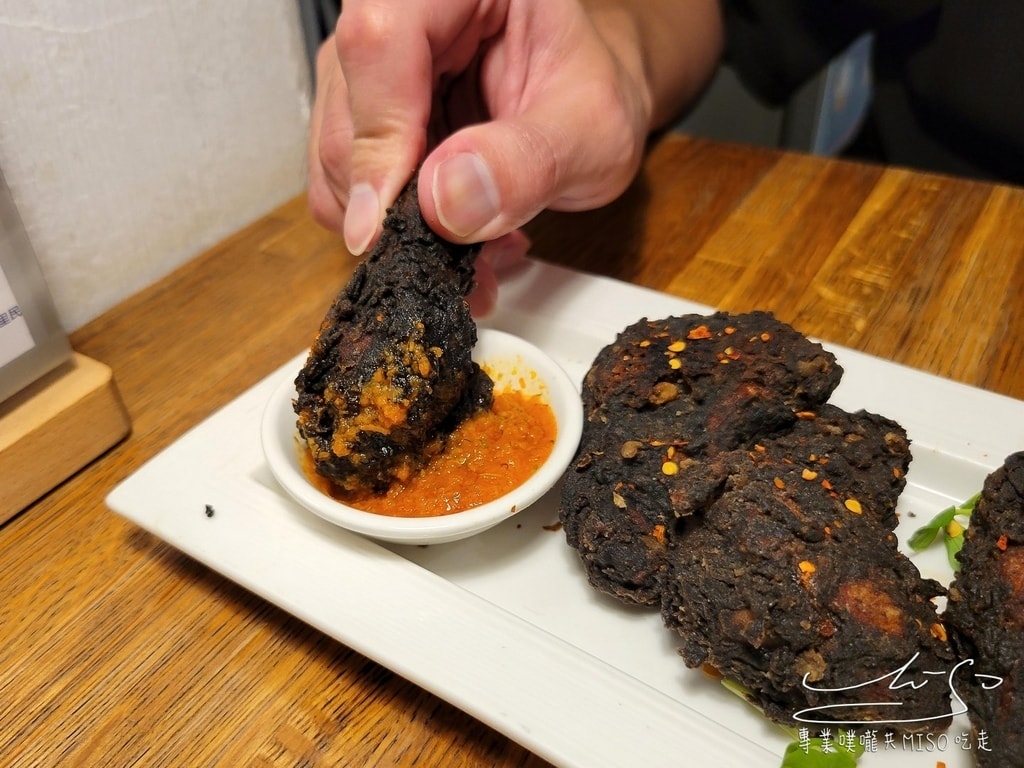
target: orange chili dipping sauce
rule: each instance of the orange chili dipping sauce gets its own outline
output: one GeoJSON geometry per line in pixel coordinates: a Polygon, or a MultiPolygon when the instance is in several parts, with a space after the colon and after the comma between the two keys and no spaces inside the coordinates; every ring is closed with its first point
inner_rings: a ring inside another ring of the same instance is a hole
{"type": "Polygon", "coordinates": [[[306,475],[320,490],[350,506],[377,514],[399,517],[425,517],[446,515],[466,510],[494,500],[524,483],[551,455],[557,433],[557,424],[552,408],[542,396],[507,390],[501,392],[495,391],[491,410],[477,414],[463,422],[451,435],[444,450],[404,482],[395,482],[385,494],[354,496],[315,472],[312,459],[306,449],[302,448],[302,465],[306,475]]]}

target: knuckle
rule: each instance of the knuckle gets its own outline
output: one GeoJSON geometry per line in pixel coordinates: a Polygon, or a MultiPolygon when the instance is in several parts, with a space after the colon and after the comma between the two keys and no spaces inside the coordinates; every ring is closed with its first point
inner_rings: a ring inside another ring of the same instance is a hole
{"type": "Polygon", "coordinates": [[[344,217],[343,210],[334,196],[326,189],[317,185],[311,185],[307,197],[309,210],[312,217],[319,225],[327,229],[338,232],[342,230],[344,217]]]}
{"type": "Polygon", "coordinates": [[[333,131],[322,134],[317,149],[320,164],[331,177],[338,177],[349,168],[351,137],[338,131],[333,131]]]}
{"type": "Polygon", "coordinates": [[[344,9],[339,18],[336,33],[336,44],[339,55],[343,57],[351,52],[359,50],[370,52],[387,49],[388,41],[395,26],[396,10],[393,3],[376,2],[372,3],[360,2],[344,4],[344,9]]]}
{"type": "Polygon", "coordinates": [[[613,140],[615,149],[632,154],[637,153],[642,142],[637,138],[645,135],[646,131],[641,119],[641,111],[632,93],[619,87],[608,81],[591,83],[591,98],[597,124],[603,126],[608,139],[613,140]]]}
{"type": "Polygon", "coordinates": [[[317,72],[325,72],[334,64],[337,59],[337,48],[333,38],[329,38],[321,44],[317,52],[316,59],[317,72]]]}
{"type": "Polygon", "coordinates": [[[605,204],[619,195],[631,182],[642,161],[647,135],[646,124],[643,119],[643,111],[632,94],[609,81],[590,83],[590,93],[586,96],[590,112],[589,124],[594,127],[587,137],[588,147],[582,151],[601,160],[599,172],[605,183],[594,186],[592,203],[605,204]]]}

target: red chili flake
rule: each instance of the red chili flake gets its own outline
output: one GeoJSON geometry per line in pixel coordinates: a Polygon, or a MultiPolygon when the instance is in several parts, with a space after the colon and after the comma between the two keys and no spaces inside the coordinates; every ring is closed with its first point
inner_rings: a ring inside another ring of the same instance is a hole
{"type": "Polygon", "coordinates": [[[688,339],[709,339],[713,337],[712,333],[706,325],[700,325],[690,331],[687,336],[688,339]]]}
{"type": "Polygon", "coordinates": [[[1008,544],[1008,539],[1005,533],[999,536],[996,544],[997,548],[1002,551],[1006,551],[1008,544]]]}
{"type": "Polygon", "coordinates": [[[710,678],[716,680],[721,680],[724,676],[719,670],[710,664],[704,663],[700,668],[703,673],[710,678]]]}

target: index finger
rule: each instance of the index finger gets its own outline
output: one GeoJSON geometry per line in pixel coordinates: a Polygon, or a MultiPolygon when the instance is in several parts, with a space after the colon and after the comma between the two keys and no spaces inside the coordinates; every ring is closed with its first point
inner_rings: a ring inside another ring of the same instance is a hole
{"type": "Polygon", "coordinates": [[[425,154],[428,126],[434,89],[441,75],[466,68],[484,41],[500,26],[506,3],[484,3],[477,0],[448,0],[442,4],[421,0],[346,0],[337,27],[336,44],[347,86],[352,129],[349,177],[349,204],[345,224],[346,242],[362,250],[376,239],[386,207],[392,203],[425,154]]]}

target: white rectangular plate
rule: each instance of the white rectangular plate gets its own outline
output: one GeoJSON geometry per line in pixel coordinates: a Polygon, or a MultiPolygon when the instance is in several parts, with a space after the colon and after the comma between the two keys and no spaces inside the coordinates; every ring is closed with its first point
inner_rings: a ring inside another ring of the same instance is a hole
{"type": "MultiPolygon", "coordinates": [[[[302,362],[300,355],[179,439],[112,491],[107,500],[112,509],[255,593],[486,722],[557,765],[586,767],[710,765],[741,768],[778,766],[789,738],[717,683],[684,666],[656,612],[627,608],[593,591],[557,528],[557,491],[495,529],[466,541],[430,547],[384,547],[334,527],[295,505],[275,483],[264,463],[258,429],[265,403],[281,378],[294,376],[302,362]]],[[[899,420],[913,439],[914,460],[901,506],[901,540],[945,506],[970,497],[1009,453],[1024,447],[1024,403],[927,375],[849,350],[832,348],[847,372],[832,401],[850,410],[865,408],[899,420]]],[[[518,334],[550,352],[578,383],[599,349],[635,320],[711,310],[679,299],[627,284],[533,262],[503,283],[500,306],[485,324],[518,334]]],[[[934,766],[941,759],[950,768],[972,765],[967,720],[958,717],[944,740],[870,744],[860,766],[934,766]]],[[[942,551],[929,551],[913,557],[924,575],[948,582],[951,574],[942,551]]]]}

